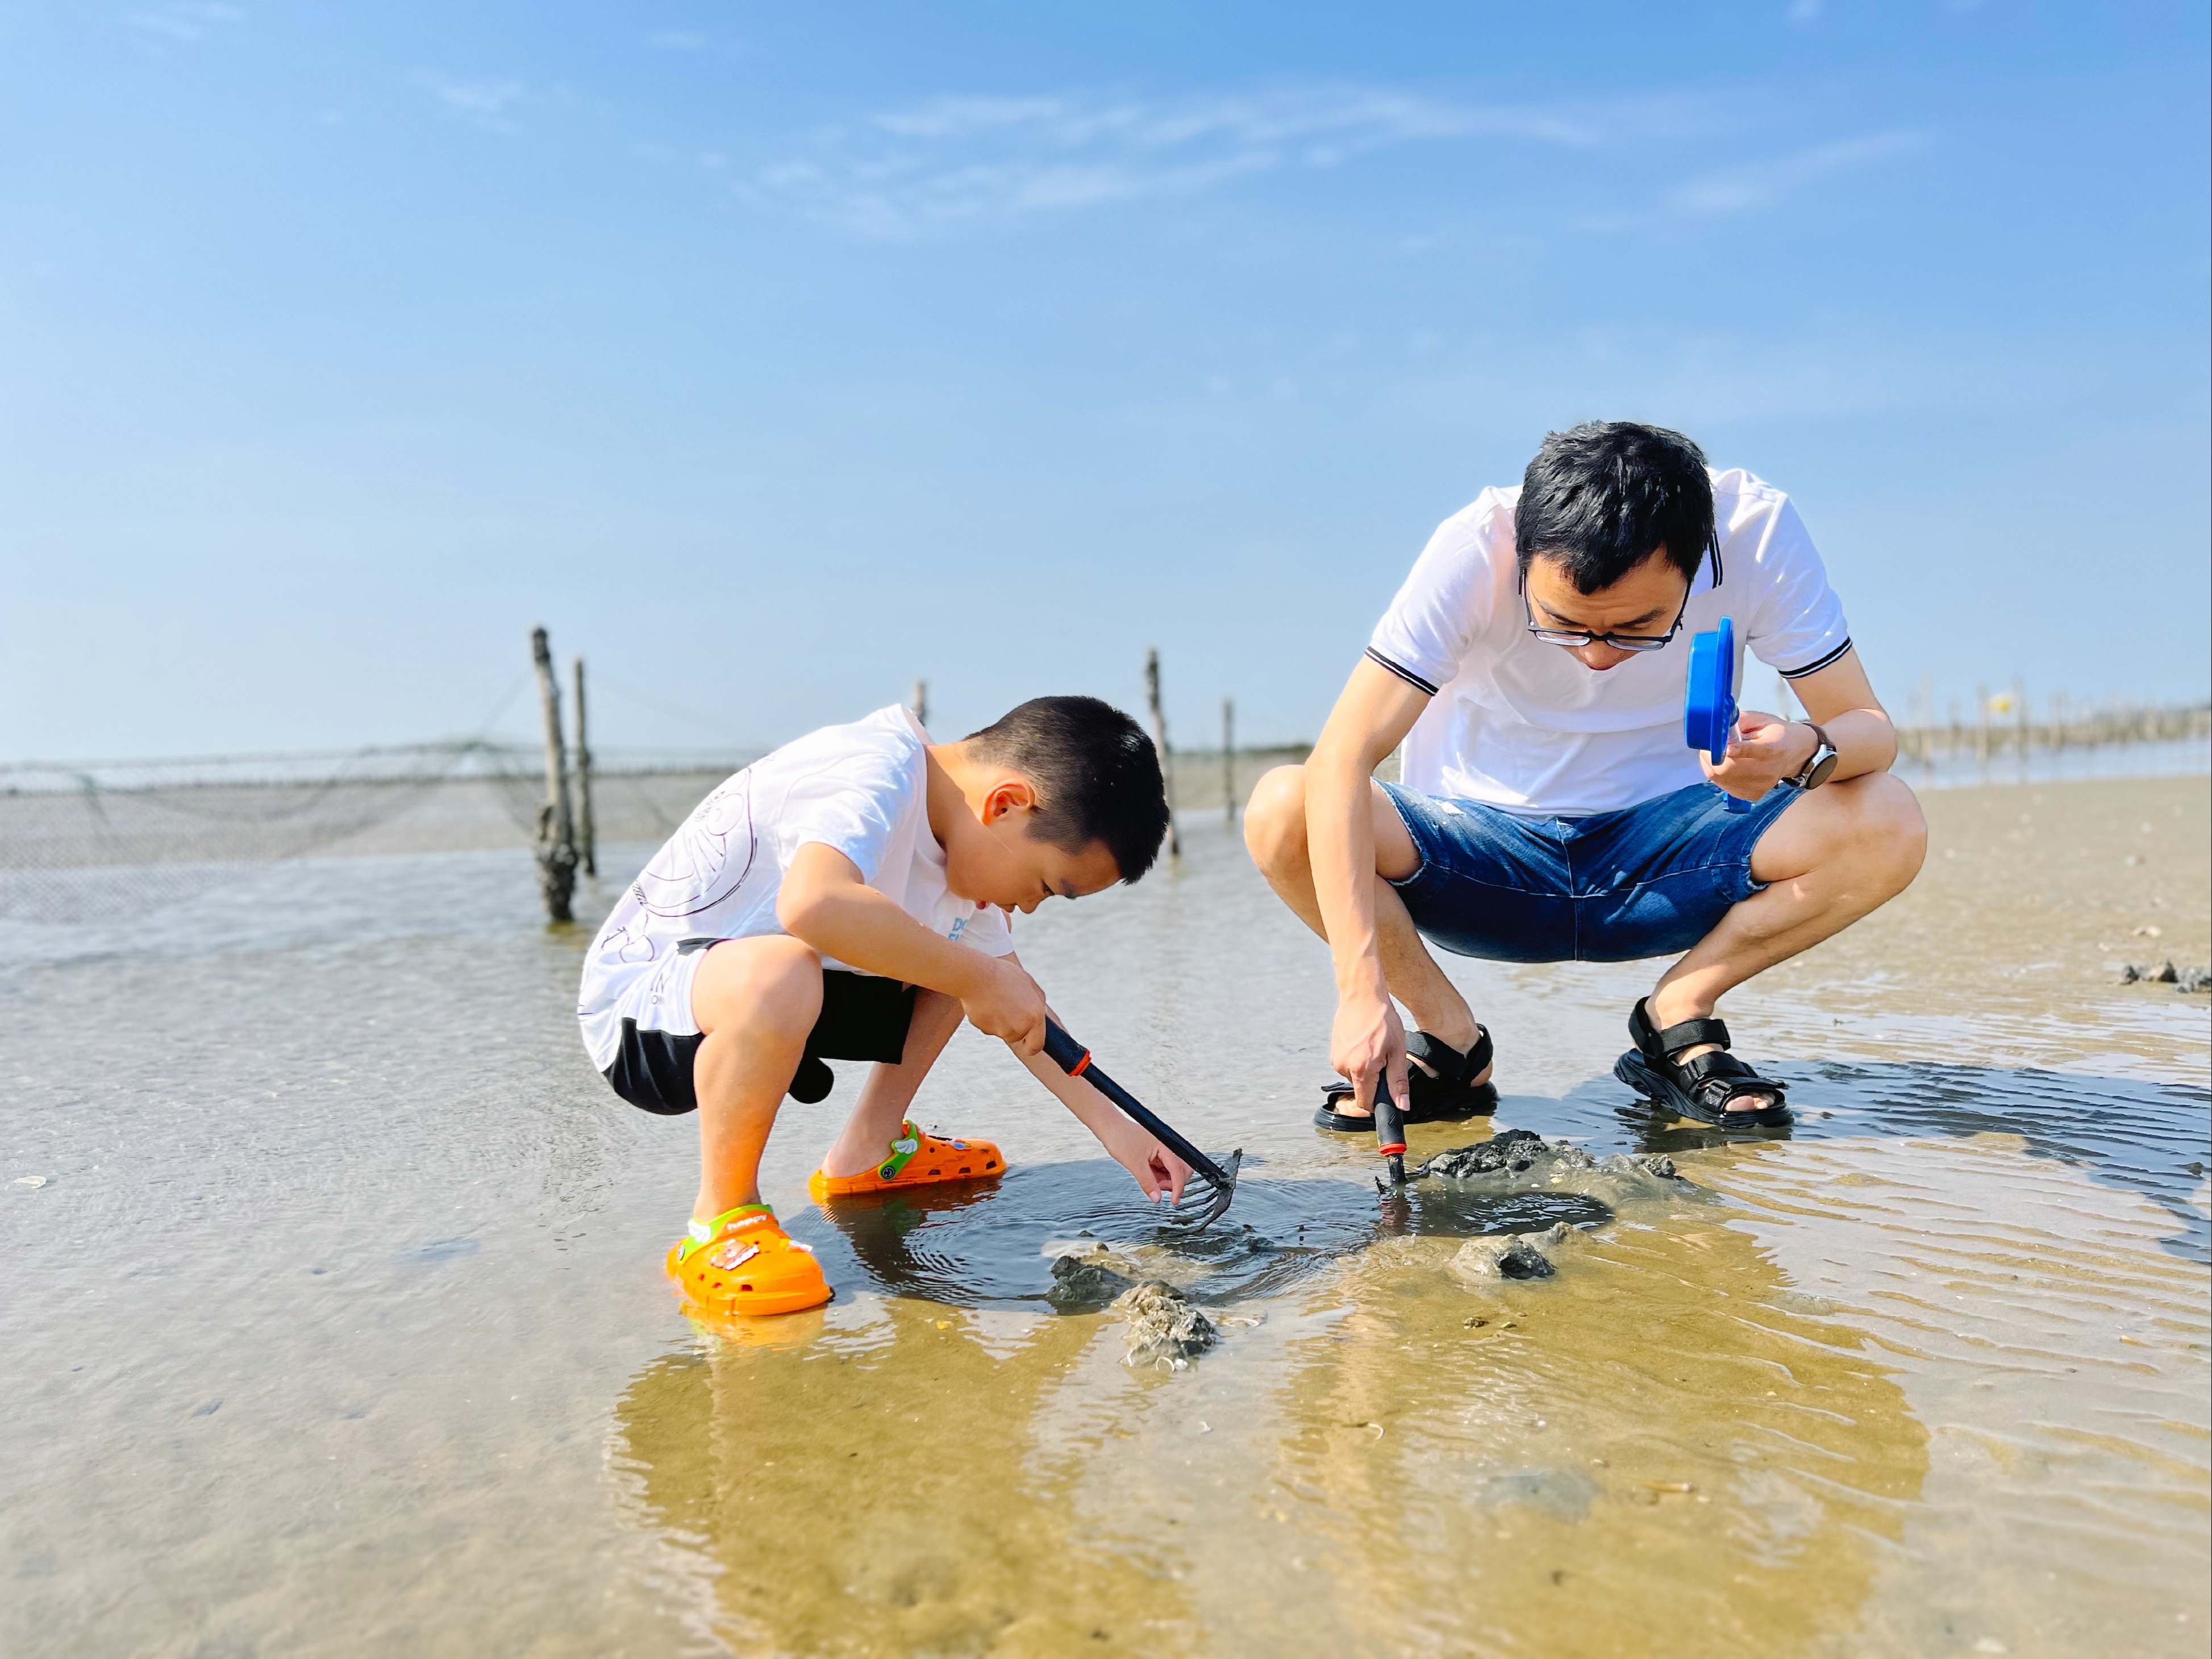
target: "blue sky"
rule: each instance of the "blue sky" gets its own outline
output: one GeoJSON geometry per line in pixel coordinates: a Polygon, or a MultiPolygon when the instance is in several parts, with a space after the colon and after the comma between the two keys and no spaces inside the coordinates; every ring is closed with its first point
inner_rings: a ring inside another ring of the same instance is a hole
{"type": "Polygon", "coordinates": [[[0,757],[193,753],[403,740],[474,730],[515,680],[534,622],[596,669],[595,726],[608,746],[768,743],[899,698],[923,674],[947,732],[1040,691],[1086,690],[1133,705],[1145,647],[1161,647],[1177,737],[1207,738],[1229,693],[1251,738],[1310,737],[1428,531],[1487,483],[1514,482],[1545,430],[1595,416],[1660,421],[1792,492],[1824,553],[1878,687],[1901,714],[1924,673],[1939,704],[2023,675],[2033,694],[2206,696],[2208,678],[2207,25],[2202,4],[1180,5],[305,4],[254,0],[0,7],[0,757]]]}

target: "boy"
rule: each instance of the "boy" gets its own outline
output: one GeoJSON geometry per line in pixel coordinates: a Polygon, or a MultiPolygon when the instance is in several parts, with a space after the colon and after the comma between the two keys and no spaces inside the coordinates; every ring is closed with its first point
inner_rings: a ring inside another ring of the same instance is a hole
{"type": "Polygon", "coordinates": [[[1127,715],[1091,697],[1043,697],[1026,702],[962,743],[936,745],[907,710],[896,707],[799,738],[739,771],[705,799],[658,854],[608,918],[586,957],[579,1013],[586,1049],[619,1096],[648,1112],[699,1112],[702,1174],[689,1231],[669,1251],[667,1270],[693,1302],[708,1311],[763,1316],[821,1305],[831,1293],[811,1255],[784,1233],[757,1188],[759,1158],[784,1094],[811,1104],[830,1091],[830,1058],[876,1061],[849,1118],[808,1185],[816,1200],[995,1176],[1006,1168],[997,1146],[921,1133],[903,1115],[962,1017],[1006,1043],[1153,1197],[1179,1198],[1188,1170],[1084,1081],[1068,1078],[1041,1054],[1048,1005],[1012,952],[1007,913],[1141,878],[1165,836],[1169,815],[1154,745],[1127,715]]]}

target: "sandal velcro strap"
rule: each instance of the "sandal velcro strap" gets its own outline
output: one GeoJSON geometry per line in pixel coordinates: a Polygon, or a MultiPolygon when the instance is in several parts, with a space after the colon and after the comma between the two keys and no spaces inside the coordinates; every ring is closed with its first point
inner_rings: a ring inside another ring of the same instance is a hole
{"type": "Polygon", "coordinates": [[[1486,1028],[1478,1025],[1478,1036],[1464,1055],[1424,1031],[1415,1030],[1406,1039],[1408,1059],[1428,1067],[1440,1083],[1464,1087],[1491,1063],[1493,1050],[1491,1036],[1486,1028]]]}
{"type": "Polygon", "coordinates": [[[1732,1045],[1725,1022],[1717,1018],[1708,1017],[1685,1021],[1659,1030],[1656,1034],[1656,1045],[1661,1054],[1670,1057],[1686,1048],[1707,1044],[1717,1044],[1724,1049],[1732,1045]]]}
{"type": "Polygon", "coordinates": [[[1688,1088],[1714,1109],[1720,1109],[1734,1098],[1749,1095],[1769,1095],[1775,1104],[1782,1103],[1787,1085],[1762,1077],[1746,1063],[1726,1052],[1710,1052],[1678,1064],[1676,1068],[1688,1088]]]}

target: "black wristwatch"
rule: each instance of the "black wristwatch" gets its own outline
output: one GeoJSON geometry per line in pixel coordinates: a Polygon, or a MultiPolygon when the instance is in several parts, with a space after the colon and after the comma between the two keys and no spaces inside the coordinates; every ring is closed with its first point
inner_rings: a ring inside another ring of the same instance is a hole
{"type": "Polygon", "coordinates": [[[1816,723],[1804,720],[1816,738],[1816,748],[1806,764],[1796,775],[1784,780],[1802,790],[1811,790],[1820,787],[1830,779],[1838,764],[1838,753],[1823,728],[1816,723]]]}

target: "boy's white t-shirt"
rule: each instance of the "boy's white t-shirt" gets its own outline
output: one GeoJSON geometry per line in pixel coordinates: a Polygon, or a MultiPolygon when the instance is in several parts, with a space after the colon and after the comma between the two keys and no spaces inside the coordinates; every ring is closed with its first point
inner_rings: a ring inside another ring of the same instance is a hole
{"type": "Polygon", "coordinates": [[[617,1057],[625,1017],[642,1028],[688,1036],[699,1030],[690,1008],[690,979],[704,953],[699,942],[782,933],[775,907],[783,876],[798,848],[811,842],[830,846],[853,861],[865,881],[940,937],[1000,957],[1014,948],[1006,913],[957,896],[946,887],[945,852],[929,828],[927,810],[927,734],[906,708],[892,706],[852,724],[825,727],[785,745],[732,775],[703,800],[647,866],[608,917],[586,956],[578,1012],[586,1048],[602,1071],[617,1057]]]}
{"type": "Polygon", "coordinates": [[[1787,497],[1746,471],[1712,471],[1718,558],[1709,556],[1693,580],[1681,630],[1663,650],[1639,654],[1602,673],[1529,634],[1518,578],[1513,519],[1519,488],[1491,488],[1437,529],[1372,635],[1367,655],[1432,696],[1404,744],[1401,781],[1426,795],[1481,802],[1526,817],[1579,817],[1624,808],[1702,781],[1704,775],[1684,737],[1683,714],[1690,636],[1733,617],[1739,653],[1735,672],[1740,696],[1744,648],[1790,678],[1830,665],[1851,647],[1844,615],[1808,533],[1787,497]]]}

